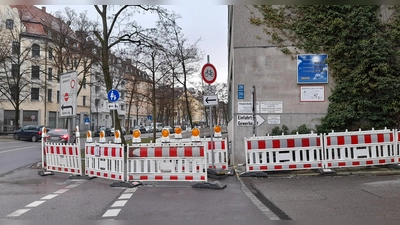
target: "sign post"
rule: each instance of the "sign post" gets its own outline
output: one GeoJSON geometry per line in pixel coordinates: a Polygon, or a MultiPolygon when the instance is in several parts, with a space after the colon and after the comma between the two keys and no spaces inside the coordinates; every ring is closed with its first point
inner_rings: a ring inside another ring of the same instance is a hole
{"type": "Polygon", "coordinates": [[[107,94],[108,99],[111,103],[115,103],[113,104],[108,104],[108,108],[112,110],[113,110],[114,124],[114,130],[118,129],[115,126],[118,115],[118,111],[117,113],[115,112],[118,108],[119,107],[117,103],[114,102],[117,102],[119,100],[120,96],[120,95],[119,91],[115,89],[111,89],[107,94]]]}
{"type": "MultiPolygon", "coordinates": [[[[72,131],[74,126],[75,120],[76,115],[77,107],[77,85],[78,87],[77,72],[75,71],[71,71],[61,74],[60,75],[60,92],[61,98],[60,100],[59,117],[67,119],[69,137],[73,137],[73,133],[72,131]]],[[[68,138],[68,143],[71,143],[71,138],[68,138]]]]}
{"type": "Polygon", "coordinates": [[[208,85],[208,94],[213,96],[203,96],[204,104],[204,106],[208,105],[209,107],[209,113],[210,139],[211,145],[212,165],[212,169],[215,169],[215,162],[214,149],[213,136],[212,115],[212,106],[218,104],[218,99],[214,92],[213,94],[212,92],[211,85],[216,80],[217,74],[216,68],[210,62],[209,56],[207,56],[207,62],[202,68],[202,73],[201,71],[202,78],[208,85]]]}

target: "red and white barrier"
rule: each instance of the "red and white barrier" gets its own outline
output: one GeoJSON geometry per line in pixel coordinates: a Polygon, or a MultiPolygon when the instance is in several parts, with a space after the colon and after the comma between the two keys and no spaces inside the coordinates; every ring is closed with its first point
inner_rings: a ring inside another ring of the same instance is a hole
{"type": "Polygon", "coordinates": [[[398,136],[397,131],[385,130],[374,130],[370,131],[343,132],[339,133],[330,133],[325,136],[324,146],[325,152],[325,162],[324,164],[325,168],[356,167],[361,166],[383,165],[399,163],[398,159],[397,140],[395,134],[398,136]]]}
{"type": "Polygon", "coordinates": [[[124,181],[124,146],[119,144],[115,144],[107,143],[103,144],[95,143],[86,143],[85,148],[85,174],[90,177],[98,177],[115,180],[124,181]]]}
{"type": "Polygon", "coordinates": [[[207,165],[204,153],[204,145],[201,145],[189,143],[170,143],[166,144],[160,143],[152,143],[150,144],[136,144],[127,147],[129,154],[127,158],[127,181],[207,181],[207,165]]]}
{"type": "Polygon", "coordinates": [[[311,169],[322,169],[323,158],[322,143],[322,135],[310,134],[303,135],[291,135],[255,137],[245,138],[246,164],[246,168],[247,172],[254,171],[273,171],[288,170],[311,169]]]}
{"type": "Polygon", "coordinates": [[[45,148],[45,169],[48,171],[67,173],[69,173],[74,175],[78,175],[82,176],[83,172],[82,171],[80,146],[78,142],[78,144],[66,144],[58,143],[44,142],[45,148]]]}

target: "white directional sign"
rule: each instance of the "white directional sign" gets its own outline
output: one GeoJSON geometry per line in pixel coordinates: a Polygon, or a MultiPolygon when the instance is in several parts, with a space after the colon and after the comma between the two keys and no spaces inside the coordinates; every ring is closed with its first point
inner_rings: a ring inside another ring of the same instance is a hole
{"type": "Polygon", "coordinates": [[[111,110],[118,110],[119,106],[119,104],[117,103],[108,103],[108,109],[111,110]]]}
{"type": "MultiPolygon", "coordinates": [[[[253,126],[254,122],[253,117],[253,115],[237,115],[237,126],[253,126]]],[[[265,122],[264,118],[259,115],[256,115],[256,126],[260,126],[263,122],[265,122]]]]}
{"type": "Polygon", "coordinates": [[[77,88],[78,84],[77,75],[76,71],[72,71],[60,75],[60,112],[59,116],[62,117],[67,117],[76,116],[77,106],[77,88]]]}
{"type": "Polygon", "coordinates": [[[213,95],[209,96],[203,96],[203,105],[205,106],[209,106],[218,105],[218,97],[216,95],[213,95]]]}

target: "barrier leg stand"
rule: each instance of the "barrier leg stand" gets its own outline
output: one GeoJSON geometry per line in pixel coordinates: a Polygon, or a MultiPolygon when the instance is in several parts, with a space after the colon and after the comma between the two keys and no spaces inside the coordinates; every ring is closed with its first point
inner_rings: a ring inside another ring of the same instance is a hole
{"type": "Polygon", "coordinates": [[[46,146],[45,144],[47,140],[47,131],[45,127],[43,127],[42,130],[42,138],[41,142],[42,154],[42,166],[41,171],[38,171],[38,175],[42,176],[53,175],[54,175],[54,172],[50,171],[47,171],[46,166],[47,168],[46,161],[46,146]]]}
{"type": "Polygon", "coordinates": [[[207,182],[197,183],[192,185],[192,188],[200,188],[217,189],[223,189],[228,185],[224,184],[223,184],[219,181],[216,181],[212,182],[207,182]]]}

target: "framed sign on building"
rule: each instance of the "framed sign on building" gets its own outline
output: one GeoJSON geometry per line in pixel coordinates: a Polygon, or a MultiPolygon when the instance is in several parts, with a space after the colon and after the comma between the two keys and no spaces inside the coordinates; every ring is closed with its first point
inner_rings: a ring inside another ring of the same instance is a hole
{"type": "Polygon", "coordinates": [[[300,89],[300,101],[303,102],[321,102],[325,101],[325,91],[324,86],[301,86],[300,89]]]}
{"type": "Polygon", "coordinates": [[[297,57],[297,84],[309,84],[324,83],[328,83],[328,65],[326,60],[328,58],[327,54],[298,54],[297,57]]]}

